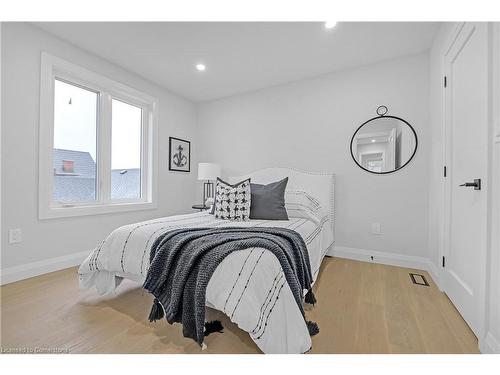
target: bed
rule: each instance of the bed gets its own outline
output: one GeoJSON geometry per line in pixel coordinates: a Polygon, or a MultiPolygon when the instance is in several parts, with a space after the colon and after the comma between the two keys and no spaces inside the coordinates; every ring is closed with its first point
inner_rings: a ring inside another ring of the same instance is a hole
{"type": "MultiPolygon", "coordinates": [[[[286,204],[289,220],[254,220],[239,222],[217,219],[207,211],[190,214],[166,217],[123,226],[113,231],[92,251],[79,268],[79,281],[82,288],[95,287],[99,294],[113,293],[123,278],[143,284],[149,265],[149,250],[155,239],[163,233],[179,228],[233,226],[256,227],[282,227],[294,230],[300,234],[306,243],[314,279],[316,280],[323,258],[334,245],[334,174],[306,172],[287,168],[267,168],[242,176],[228,178],[230,183],[250,178],[253,183],[266,184],[288,177],[286,193],[286,204]]],[[[249,248],[231,253],[217,268],[209,282],[206,293],[206,306],[223,312],[242,329],[247,332],[263,353],[305,353],[311,349],[311,337],[286,281],[279,262],[269,251],[259,248],[249,248]]]]}

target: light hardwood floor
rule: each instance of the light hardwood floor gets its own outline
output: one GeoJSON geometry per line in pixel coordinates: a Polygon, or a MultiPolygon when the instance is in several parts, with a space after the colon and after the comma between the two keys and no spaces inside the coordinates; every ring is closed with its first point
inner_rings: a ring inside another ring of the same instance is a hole
{"type": "MultiPolygon", "coordinates": [[[[78,290],[75,267],[7,285],[1,288],[1,345],[4,352],[12,348],[58,348],[71,353],[259,353],[258,349],[249,336],[222,314],[218,315],[225,328],[223,334],[211,334],[206,340],[208,348],[202,352],[195,342],[182,336],[180,325],[171,326],[163,321],[150,324],[147,320],[152,298],[135,283],[124,281],[115,297],[99,297],[94,290],[78,290]]],[[[313,338],[313,353],[477,353],[477,339],[460,316],[446,296],[437,289],[428,274],[423,272],[431,286],[425,287],[412,284],[408,274],[410,269],[326,257],[315,288],[318,304],[306,312],[308,319],[318,322],[321,332],[313,338]]]]}

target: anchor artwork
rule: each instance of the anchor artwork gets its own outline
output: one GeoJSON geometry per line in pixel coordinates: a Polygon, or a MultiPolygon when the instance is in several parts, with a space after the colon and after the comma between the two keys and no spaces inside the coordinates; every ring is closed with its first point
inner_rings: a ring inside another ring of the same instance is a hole
{"type": "Polygon", "coordinates": [[[190,143],[189,141],[173,137],[169,137],[169,170],[176,171],[186,172],[190,172],[190,143]]]}
{"type": "Polygon", "coordinates": [[[176,167],[184,167],[187,163],[187,157],[181,152],[184,150],[181,144],[177,148],[178,152],[173,156],[173,161],[176,167]]]}

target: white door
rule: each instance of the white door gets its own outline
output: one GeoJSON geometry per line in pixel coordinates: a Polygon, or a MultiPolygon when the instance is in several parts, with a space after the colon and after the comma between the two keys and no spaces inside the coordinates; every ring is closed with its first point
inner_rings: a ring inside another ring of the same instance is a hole
{"type": "Polygon", "coordinates": [[[445,110],[447,147],[446,154],[448,175],[446,179],[445,239],[444,278],[443,289],[449,297],[476,335],[480,338],[482,326],[481,308],[484,283],[487,236],[486,226],[487,220],[487,192],[488,112],[488,25],[484,23],[464,23],[445,56],[445,63],[447,86],[445,90],[446,106],[445,110]],[[481,190],[477,190],[472,186],[459,186],[465,183],[472,183],[476,179],[481,179],[481,190]]]}

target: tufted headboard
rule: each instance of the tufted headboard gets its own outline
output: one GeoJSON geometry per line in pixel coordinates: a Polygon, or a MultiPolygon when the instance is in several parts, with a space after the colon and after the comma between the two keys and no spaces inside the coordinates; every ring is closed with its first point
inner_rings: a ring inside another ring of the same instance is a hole
{"type": "Polygon", "coordinates": [[[241,176],[229,177],[227,182],[234,183],[250,177],[252,183],[266,184],[280,180],[288,176],[287,190],[294,191],[304,191],[319,201],[321,206],[328,209],[330,216],[330,222],[333,234],[334,232],[334,203],[335,175],[331,173],[323,173],[303,171],[289,168],[280,168],[267,168],[258,170],[241,176]]]}

